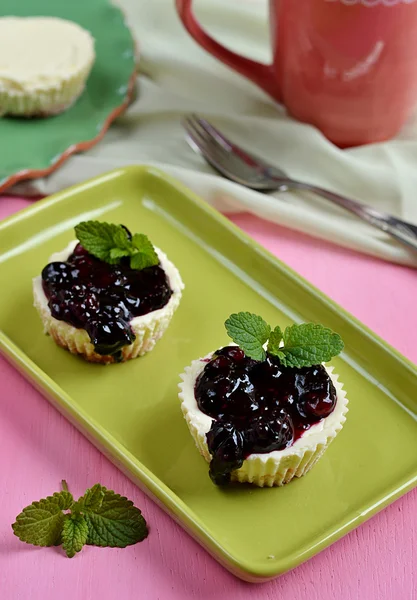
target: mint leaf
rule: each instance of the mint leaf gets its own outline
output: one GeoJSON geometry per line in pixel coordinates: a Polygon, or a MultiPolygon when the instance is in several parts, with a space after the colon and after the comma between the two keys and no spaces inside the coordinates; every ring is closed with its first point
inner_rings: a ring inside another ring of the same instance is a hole
{"type": "Polygon", "coordinates": [[[98,484],[89,489],[75,502],[68,490],[67,481],[62,481],[63,491],[31,504],[20,513],[12,527],[15,535],[22,541],[39,546],[56,546],[61,544],[68,557],[73,557],[87,543],[91,545],[115,547],[122,548],[141,541],[147,537],[148,533],[147,525],[139,509],[135,507],[131,501],[98,484]],[[71,509],[70,513],[62,512],[71,509]]]}
{"type": "Polygon", "coordinates": [[[87,221],[79,223],[75,228],[75,232],[82,246],[91,254],[100,260],[112,264],[119,264],[122,258],[130,256],[130,265],[132,269],[139,270],[156,265],[160,262],[152,244],[146,235],[142,234],[136,234],[130,239],[126,230],[122,225],[118,225],[96,221],[87,221]]]}
{"type": "Polygon", "coordinates": [[[117,225],[117,230],[115,230],[113,239],[117,248],[124,249],[130,252],[132,244],[125,227],[121,225],[117,225]]]}
{"type": "Polygon", "coordinates": [[[64,550],[69,558],[72,558],[76,553],[80,551],[87,541],[88,533],[88,526],[84,516],[77,514],[72,514],[70,515],[66,515],[63,525],[62,532],[62,545],[64,550]]]}
{"type": "Polygon", "coordinates": [[[100,508],[93,511],[85,511],[84,516],[88,526],[88,532],[87,543],[91,545],[117,547],[122,548],[141,541],[147,537],[148,533],[146,522],[139,509],[135,507],[131,501],[103,487],[104,497],[100,508]]]}
{"type": "Polygon", "coordinates": [[[112,261],[130,255],[130,253],[128,249],[118,248],[112,248],[110,251],[110,258],[112,261]]]}
{"type": "Polygon", "coordinates": [[[156,265],[159,263],[159,259],[152,244],[146,235],[142,234],[134,234],[132,240],[132,244],[135,250],[135,252],[130,260],[130,265],[132,269],[142,269],[156,265]]]}
{"type": "Polygon", "coordinates": [[[265,360],[266,356],[263,346],[267,341],[271,331],[270,327],[260,316],[247,312],[240,312],[231,315],[225,322],[225,327],[230,338],[244,351],[247,356],[260,361],[265,360]]]}
{"type": "Polygon", "coordinates": [[[149,240],[149,238],[144,234],[139,234],[137,233],[133,235],[132,240],[132,244],[137,250],[141,251],[145,251],[147,250],[152,251],[153,247],[149,240]]]}
{"type": "Polygon", "coordinates": [[[62,511],[71,508],[74,502],[72,495],[66,491],[62,491],[32,504],[28,506],[17,516],[16,521],[12,526],[14,534],[22,541],[39,546],[50,546],[54,545],[59,541],[61,534],[65,517],[62,511]]]}
{"type": "Polygon", "coordinates": [[[92,488],[86,490],[85,494],[81,497],[78,500],[74,505],[72,511],[92,511],[99,510],[102,504],[105,495],[103,487],[99,484],[95,484],[92,488]]]}
{"type": "Polygon", "coordinates": [[[340,336],[329,329],[318,324],[306,323],[307,324],[295,325],[286,328],[283,336],[284,346],[270,353],[278,356],[283,366],[300,368],[302,367],[315,365],[328,361],[342,351],[344,346],[343,342],[340,336]]]}
{"type": "Polygon", "coordinates": [[[136,252],[130,259],[130,266],[132,269],[141,270],[148,267],[154,266],[154,262],[149,260],[149,259],[146,255],[139,252],[136,252]]]}
{"type": "Polygon", "coordinates": [[[276,355],[280,351],[279,347],[281,342],[283,338],[283,334],[281,328],[277,325],[274,330],[271,333],[269,338],[268,343],[267,349],[269,353],[276,355]]]}
{"type": "Polygon", "coordinates": [[[112,263],[115,259],[111,257],[111,250],[120,246],[124,248],[128,240],[125,230],[119,225],[95,221],[88,221],[79,223],[75,228],[75,233],[81,244],[89,253],[101,260],[112,263]]]}
{"type": "Polygon", "coordinates": [[[228,334],[237,345],[244,351],[247,356],[260,361],[266,360],[266,353],[263,347],[268,340],[267,353],[278,357],[283,366],[298,368],[316,365],[328,361],[343,350],[344,345],[340,336],[329,329],[319,324],[309,323],[287,327],[283,333],[278,325],[272,332],[270,327],[260,316],[247,312],[233,314],[226,320],[225,325],[228,334]]]}

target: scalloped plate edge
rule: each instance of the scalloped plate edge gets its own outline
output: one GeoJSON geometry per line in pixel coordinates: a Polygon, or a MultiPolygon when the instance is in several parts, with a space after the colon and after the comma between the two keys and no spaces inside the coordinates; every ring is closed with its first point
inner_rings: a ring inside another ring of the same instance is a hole
{"type": "MultiPolygon", "coordinates": [[[[134,97],[135,85],[138,72],[137,57],[136,59],[134,69],[129,79],[126,95],[124,101],[120,105],[113,109],[106,119],[99,133],[92,139],[73,144],[62,153],[58,157],[51,165],[43,169],[24,169],[13,174],[0,181],[0,195],[9,188],[21,181],[26,180],[39,178],[47,176],[64,164],[66,160],[76,153],[88,150],[102,140],[113,121],[127,109],[134,97]]],[[[136,56],[137,54],[137,47],[135,43],[136,56]]]]}

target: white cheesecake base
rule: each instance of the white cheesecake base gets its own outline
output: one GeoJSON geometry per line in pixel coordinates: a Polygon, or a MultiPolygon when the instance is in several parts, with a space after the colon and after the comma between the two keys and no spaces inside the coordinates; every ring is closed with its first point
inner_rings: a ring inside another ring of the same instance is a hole
{"type": "MultiPolygon", "coordinates": [[[[130,322],[132,329],[136,336],[135,341],[131,344],[123,347],[121,362],[132,359],[151,351],[167,329],[172,317],[180,302],[184,285],[178,270],[160,249],[155,248],[159,258],[161,266],[164,270],[169,281],[173,293],[168,303],[162,308],[142,316],[136,317],[130,322]]],[[[43,290],[41,276],[37,276],[33,281],[34,305],[37,309],[43,323],[45,333],[50,335],[58,345],[68,350],[72,353],[82,355],[87,361],[105,364],[115,363],[114,356],[97,354],[86,330],[78,329],[67,323],[54,318],[48,306],[48,300],[43,290]]],[[[65,261],[73,251],[78,242],[73,240],[64,251],[52,255],[47,262],[65,261]]]]}
{"type": "MultiPolygon", "coordinates": [[[[307,473],[319,459],[343,426],[346,419],[348,400],[342,385],[338,380],[338,376],[331,367],[326,369],[336,389],[337,399],[335,409],[329,416],[313,426],[308,430],[289,448],[264,454],[252,454],[246,459],[241,467],[231,473],[231,480],[243,483],[247,482],[262,487],[282,486],[296,477],[301,477],[307,473]]],[[[181,376],[180,391],[181,408],[189,429],[198,449],[207,462],[211,461],[211,457],[207,444],[206,436],[214,420],[199,409],[195,398],[194,389],[196,380],[212,354],[204,358],[193,361],[181,376]]]]}
{"type": "Polygon", "coordinates": [[[54,17],[18,17],[8,16],[0,18],[0,54],[2,58],[0,65],[0,115],[10,115],[24,117],[45,117],[63,112],[73,104],[82,93],[95,60],[94,40],[90,33],[74,22],[54,17]]]}

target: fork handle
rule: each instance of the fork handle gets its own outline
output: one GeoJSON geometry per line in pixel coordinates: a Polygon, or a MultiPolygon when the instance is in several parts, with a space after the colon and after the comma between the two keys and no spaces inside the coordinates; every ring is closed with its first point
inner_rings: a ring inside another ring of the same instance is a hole
{"type": "Polygon", "coordinates": [[[389,234],[396,239],[407,246],[417,250],[417,226],[399,219],[381,211],[376,210],[371,207],[330,191],[314,185],[302,182],[291,180],[285,182],[289,189],[298,189],[312,192],[328,200],[353,213],[371,225],[389,234]]]}

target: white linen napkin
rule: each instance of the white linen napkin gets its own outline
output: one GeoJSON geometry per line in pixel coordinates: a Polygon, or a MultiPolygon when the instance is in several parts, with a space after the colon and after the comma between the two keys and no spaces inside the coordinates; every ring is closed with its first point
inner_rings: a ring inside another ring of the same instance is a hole
{"type": "MultiPolygon", "coordinates": [[[[417,254],[406,249],[381,232],[367,225],[354,216],[312,195],[288,192],[265,195],[238,186],[216,175],[185,143],[180,117],[193,111],[204,115],[235,141],[287,171],[292,177],[307,181],[354,198],[417,224],[417,120],[413,119],[396,138],[388,142],[344,150],[336,148],[314,127],[300,123],[287,116],[284,110],[255,86],[217,61],[198,46],[184,29],[175,11],[174,0],[118,0],[138,41],[140,56],[137,99],[128,110],[110,129],[103,141],[89,151],[71,158],[48,178],[22,183],[14,187],[14,192],[24,194],[48,194],[116,167],[137,163],[146,163],[158,166],[179,179],[222,211],[247,211],[294,229],[395,262],[417,266],[417,254]]],[[[195,0],[196,13],[208,30],[226,45],[257,60],[270,61],[266,0],[195,0]]]]}

